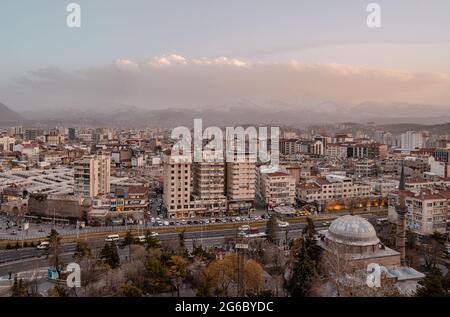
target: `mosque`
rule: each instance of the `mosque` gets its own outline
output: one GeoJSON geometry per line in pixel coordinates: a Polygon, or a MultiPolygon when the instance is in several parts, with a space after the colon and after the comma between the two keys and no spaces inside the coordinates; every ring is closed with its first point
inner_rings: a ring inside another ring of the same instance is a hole
{"type": "Polygon", "coordinates": [[[404,169],[402,164],[401,176],[399,185],[400,197],[400,201],[396,208],[398,219],[396,231],[396,251],[390,248],[381,243],[372,224],[366,219],[356,215],[346,215],[335,219],[324,233],[318,243],[324,251],[324,253],[332,258],[337,257],[342,259],[342,265],[352,268],[354,272],[362,273],[368,275],[368,264],[377,264],[382,268],[386,278],[392,279],[396,288],[404,295],[410,295],[414,293],[417,287],[417,282],[426,275],[406,265],[406,251],[405,247],[406,237],[406,222],[405,220],[406,208],[404,201],[405,181],[404,169]]]}

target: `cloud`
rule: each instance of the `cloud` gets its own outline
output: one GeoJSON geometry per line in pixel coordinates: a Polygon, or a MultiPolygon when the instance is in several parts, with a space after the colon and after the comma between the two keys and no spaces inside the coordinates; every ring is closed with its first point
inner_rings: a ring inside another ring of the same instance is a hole
{"type": "Polygon", "coordinates": [[[190,107],[219,104],[243,98],[266,101],[276,99],[300,105],[304,100],[330,100],[349,103],[359,102],[367,100],[380,101],[429,102],[450,103],[450,82],[448,74],[438,73],[422,73],[373,68],[355,65],[345,65],[333,63],[317,64],[306,64],[297,59],[284,63],[252,62],[230,57],[208,58],[189,58],[175,54],[170,54],[139,61],[123,58],[116,60],[108,66],[82,69],[72,72],[56,68],[48,68],[31,71],[17,81],[16,96],[11,96],[15,89],[3,92],[23,106],[29,105],[36,106],[44,105],[56,107],[67,106],[87,108],[100,104],[126,104],[149,108],[178,107],[190,107]]]}

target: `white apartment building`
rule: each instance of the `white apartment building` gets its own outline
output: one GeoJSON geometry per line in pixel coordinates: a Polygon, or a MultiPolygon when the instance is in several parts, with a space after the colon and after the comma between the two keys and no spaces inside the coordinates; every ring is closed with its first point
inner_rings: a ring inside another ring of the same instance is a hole
{"type": "Polygon", "coordinates": [[[415,149],[416,148],[422,148],[423,146],[423,137],[421,132],[408,131],[406,132],[401,134],[401,149],[403,150],[410,151],[415,149]]]}
{"type": "Polygon", "coordinates": [[[261,198],[269,209],[279,206],[292,206],[295,202],[295,178],[291,174],[284,170],[277,168],[275,170],[265,166],[261,166],[259,170],[258,179],[258,190],[261,198]]]}
{"type": "Polygon", "coordinates": [[[74,193],[76,196],[89,197],[95,197],[99,195],[106,195],[110,193],[110,173],[111,157],[107,155],[89,155],[91,156],[86,156],[74,163],[74,193]]]}
{"type": "MultiPolygon", "coordinates": [[[[447,221],[449,214],[450,190],[440,192],[424,189],[419,191],[406,191],[405,203],[407,208],[406,220],[408,229],[420,235],[429,235],[436,231],[442,233],[446,233],[447,229],[447,221]]],[[[388,213],[390,222],[396,222],[397,218],[397,215],[395,211],[395,203],[398,199],[398,193],[391,194],[388,213]]]]}

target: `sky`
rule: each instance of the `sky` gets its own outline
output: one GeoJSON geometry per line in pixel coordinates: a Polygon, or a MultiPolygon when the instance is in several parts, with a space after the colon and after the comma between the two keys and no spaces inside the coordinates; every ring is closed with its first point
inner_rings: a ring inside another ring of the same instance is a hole
{"type": "Polygon", "coordinates": [[[276,99],[295,105],[325,101],[341,103],[355,103],[367,101],[399,102],[450,105],[450,0],[378,0],[381,10],[381,28],[368,28],[366,6],[373,1],[357,0],[292,0],[160,0],[81,0],[75,1],[53,0],[1,0],[0,8],[0,101],[17,111],[46,109],[85,108],[96,106],[127,105],[145,108],[188,107],[219,105],[241,99],[248,99],[263,103],[276,99]],[[68,28],[66,24],[66,7],[72,1],[81,6],[81,28],[68,28]]]}

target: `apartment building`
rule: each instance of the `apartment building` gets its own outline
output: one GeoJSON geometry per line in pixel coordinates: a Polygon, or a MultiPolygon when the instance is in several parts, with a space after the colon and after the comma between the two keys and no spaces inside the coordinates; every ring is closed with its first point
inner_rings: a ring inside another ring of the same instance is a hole
{"type": "Polygon", "coordinates": [[[196,213],[204,216],[221,216],[226,210],[225,181],[225,162],[204,161],[206,162],[193,162],[193,196],[195,208],[203,210],[203,212],[199,211],[196,213]]]}
{"type": "Polygon", "coordinates": [[[269,209],[279,206],[292,206],[295,202],[295,178],[291,174],[284,170],[278,168],[274,170],[269,167],[263,166],[259,167],[258,182],[258,191],[262,200],[269,209]]]}
{"type": "Polygon", "coordinates": [[[163,156],[164,203],[166,207],[168,215],[168,218],[185,218],[193,216],[193,205],[191,201],[192,188],[191,187],[191,177],[192,157],[189,155],[171,155],[170,151],[166,151],[163,156]]]}
{"type": "Polygon", "coordinates": [[[354,182],[352,178],[340,175],[330,174],[323,177],[317,178],[299,186],[297,189],[297,199],[304,203],[312,203],[316,202],[322,204],[326,204],[331,201],[342,201],[351,198],[369,199],[371,191],[371,186],[372,185],[360,182],[354,182]]]}
{"type": "Polygon", "coordinates": [[[74,162],[74,193],[76,196],[89,197],[95,197],[99,195],[105,195],[110,193],[110,175],[111,171],[110,167],[111,163],[111,159],[109,155],[90,155],[82,158],[82,159],[74,162]]]}
{"type": "Polygon", "coordinates": [[[239,160],[237,155],[232,156],[233,160],[226,162],[226,191],[228,203],[228,209],[233,212],[249,212],[254,206],[256,191],[256,158],[251,154],[245,153],[243,160],[239,160]]]}
{"type": "Polygon", "coordinates": [[[0,152],[12,152],[15,144],[15,138],[11,138],[11,137],[6,136],[4,137],[0,137],[0,152]]]}
{"type": "MultiPolygon", "coordinates": [[[[436,231],[442,233],[446,233],[447,229],[447,220],[449,216],[449,212],[450,190],[439,191],[426,189],[422,189],[418,191],[407,191],[405,201],[407,209],[406,219],[408,229],[420,235],[429,235],[436,231]]],[[[398,200],[398,193],[392,193],[390,196],[388,213],[390,222],[396,222],[397,218],[397,215],[395,211],[395,206],[398,200]]]]}

